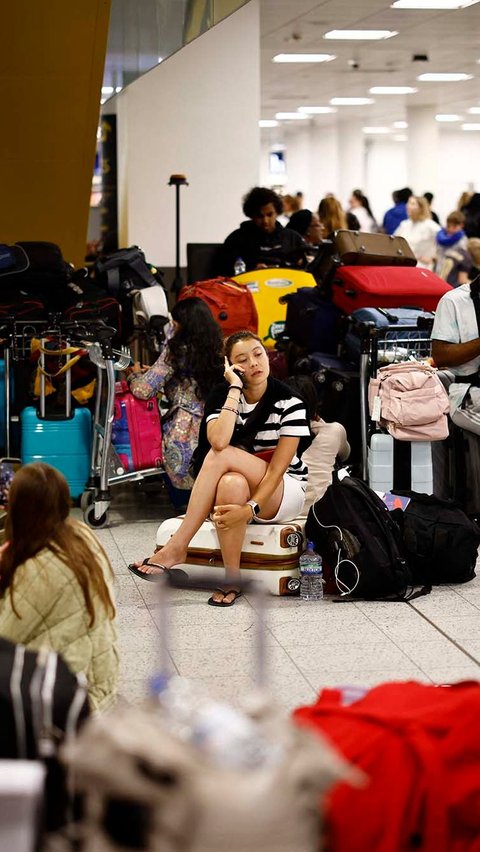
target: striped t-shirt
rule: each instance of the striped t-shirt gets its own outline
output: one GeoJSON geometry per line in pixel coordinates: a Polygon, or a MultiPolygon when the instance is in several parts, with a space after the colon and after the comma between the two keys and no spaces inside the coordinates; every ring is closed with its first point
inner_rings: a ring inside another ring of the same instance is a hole
{"type": "MultiPolygon", "coordinates": [[[[253,447],[254,452],[271,449],[275,449],[280,437],[285,436],[289,437],[310,438],[311,434],[306,414],[305,404],[297,397],[292,396],[274,401],[270,414],[259,424],[256,434],[253,447]]],[[[307,465],[300,459],[295,454],[286,472],[298,481],[306,482],[308,475],[307,465]]],[[[248,404],[241,393],[238,407],[237,426],[243,426],[258,403],[248,404]]],[[[220,411],[220,407],[206,417],[207,423],[218,418],[220,411]]]]}

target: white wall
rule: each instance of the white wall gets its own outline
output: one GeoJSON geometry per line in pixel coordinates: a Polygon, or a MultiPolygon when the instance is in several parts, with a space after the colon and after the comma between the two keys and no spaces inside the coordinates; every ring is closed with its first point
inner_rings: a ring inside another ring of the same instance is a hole
{"type": "Polygon", "coordinates": [[[258,121],[260,114],[259,37],[259,0],[252,1],[133,83],[116,97],[118,145],[120,245],[139,244],[151,261],[161,266],[174,266],[175,260],[175,188],[167,185],[171,174],[179,173],[187,175],[189,186],[181,188],[181,266],[186,263],[185,246],[187,242],[220,242],[242,221],[241,198],[250,188],[258,183],[260,148],[258,121]]]}

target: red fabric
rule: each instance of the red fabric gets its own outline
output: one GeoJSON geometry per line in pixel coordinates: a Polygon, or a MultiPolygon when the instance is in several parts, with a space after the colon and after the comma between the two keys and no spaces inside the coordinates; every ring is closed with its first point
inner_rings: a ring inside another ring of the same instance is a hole
{"type": "Polygon", "coordinates": [[[329,796],[327,805],[328,847],[333,852],[396,852],[419,848],[424,852],[480,852],[480,684],[466,682],[444,688],[408,682],[385,684],[372,689],[360,700],[348,706],[342,706],[340,690],[323,690],[314,706],[298,708],[293,714],[298,723],[312,726],[327,736],[347,759],[365,772],[369,780],[364,788],[358,789],[346,784],[337,785],[329,796]]]}
{"type": "Polygon", "coordinates": [[[332,287],[332,296],[334,304],[348,314],[361,307],[395,307],[408,306],[421,308],[428,311],[434,311],[442,295],[453,288],[433,272],[422,268],[402,267],[342,266],[337,270],[332,287]]]}
{"type": "Polygon", "coordinates": [[[246,285],[227,278],[217,278],[198,282],[183,287],[178,297],[178,301],[191,297],[197,297],[203,300],[208,306],[214,318],[220,326],[225,336],[240,330],[246,329],[257,334],[258,330],[258,314],[252,294],[246,285]]]}

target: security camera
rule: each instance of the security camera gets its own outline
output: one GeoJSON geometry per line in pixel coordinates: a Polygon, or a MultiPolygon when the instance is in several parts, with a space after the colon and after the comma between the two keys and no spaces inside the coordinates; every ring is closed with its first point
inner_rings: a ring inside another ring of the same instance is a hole
{"type": "Polygon", "coordinates": [[[359,69],[360,65],[359,61],[358,61],[354,59],[351,59],[347,61],[349,66],[352,70],[356,70],[359,69]]]}

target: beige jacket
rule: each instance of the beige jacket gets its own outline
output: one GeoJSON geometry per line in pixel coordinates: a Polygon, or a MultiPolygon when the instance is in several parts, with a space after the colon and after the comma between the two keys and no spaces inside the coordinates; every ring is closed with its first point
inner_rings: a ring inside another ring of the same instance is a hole
{"type": "MultiPolygon", "coordinates": [[[[115,621],[110,619],[99,601],[95,601],[95,624],[90,628],[82,590],[74,574],[67,564],[46,548],[17,568],[13,582],[14,602],[18,617],[13,609],[9,589],[0,601],[0,635],[16,643],[23,643],[28,649],[37,650],[44,646],[59,653],[75,673],[84,672],[87,678],[90,704],[93,710],[104,710],[114,703],[117,689],[118,667],[117,639],[115,621]]],[[[94,535],[85,525],[75,522],[99,558],[111,596],[114,601],[113,582],[109,564],[94,535]]]]}
{"type": "Polygon", "coordinates": [[[304,504],[301,515],[306,517],[309,509],[313,502],[322,496],[332,481],[332,474],[337,457],[343,462],[347,459],[350,453],[350,446],[348,442],[345,428],[338,422],[327,423],[323,420],[310,421],[310,428],[315,436],[310,446],[302,455],[302,461],[308,466],[308,478],[304,504]]]}

